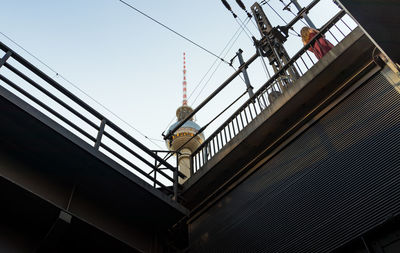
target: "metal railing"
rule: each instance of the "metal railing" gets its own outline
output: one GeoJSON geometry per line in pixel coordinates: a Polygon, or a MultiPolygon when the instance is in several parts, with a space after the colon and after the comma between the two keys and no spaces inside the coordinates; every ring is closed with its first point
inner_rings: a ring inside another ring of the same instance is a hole
{"type": "Polygon", "coordinates": [[[14,75],[8,78],[2,72],[0,75],[0,80],[29,100],[49,114],[76,132],[75,135],[88,142],[93,144],[93,148],[105,154],[114,160],[134,171],[138,175],[150,182],[156,188],[160,187],[172,194],[177,200],[178,177],[184,178],[185,177],[178,169],[167,162],[104,116],[39,69],[4,44],[0,42],[0,49],[4,51],[5,55],[0,59],[0,70],[4,68],[13,73],[14,75]],[[29,85],[39,91],[40,96],[34,96],[31,92],[12,81],[11,77],[17,78],[18,82],[22,82],[29,85]],[[73,120],[56,108],[62,108],[72,114],[76,120],[73,120]],[[112,148],[103,141],[105,136],[116,148],[112,148]],[[39,83],[45,84],[53,89],[54,88],[56,92],[47,89],[39,83]],[[163,183],[169,181],[173,185],[172,189],[163,183]],[[163,176],[163,182],[156,178],[157,174],[163,176]],[[134,158],[129,158],[123,155],[124,152],[129,154],[134,158]],[[13,63],[9,63],[11,59],[13,63]]]}
{"type": "Polygon", "coordinates": [[[317,61],[311,56],[308,50],[313,45],[318,44],[320,38],[328,36],[334,40],[333,42],[337,44],[353,30],[342,18],[347,14],[343,10],[338,13],[322,27],[317,35],[302,48],[276,73],[255,93],[253,97],[248,100],[212,134],[191,156],[191,174],[195,173],[199,170],[213,157],[236,136],[263,111],[268,108],[275,99],[286,91],[291,86],[296,84],[296,80],[288,78],[293,70],[297,70],[298,78],[304,75],[311,67],[315,65],[317,61]],[[341,39],[331,31],[334,29],[341,35],[341,39]],[[347,30],[338,28],[339,21],[347,30]]]}

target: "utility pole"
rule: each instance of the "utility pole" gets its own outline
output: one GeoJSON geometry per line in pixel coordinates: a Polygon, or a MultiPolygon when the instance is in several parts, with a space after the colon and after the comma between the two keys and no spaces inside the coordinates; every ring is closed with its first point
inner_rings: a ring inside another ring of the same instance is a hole
{"type": "MultiPolygon", "coordinates": [[[[250,98],[252,98],[254,94],[253,89],[250,82],[246,68],[243,68],[242,72],[243,74],[244,80],[246,84],[247,90],[248,93],[250,98]]],[[[241,67],[244,63],[244,59],[243,61],[242,52],[243,52],[240,48],[237,53],[238,59],[241,67]]]]}
{"type": "MultiPolygon", "coordinates": [[[[250,7],[258,27],[260,33],[262,38],[259,42],[253,37],[255,44],[258,48],[261,53],[263,57],[267,57],[275,73],[279,73],[283,66],[289,62],[290,58],[288,54],[283,45],[286,40],[286,36],[281,31],[278,27],[273,27],[268,19],[265,14],[261,6],[256,2],[250,7]]],[[[289,84],[300,77],[297,71],[294,67],[289,67],[287,70],[282,72],[277,80],[279,86],[281,91],[289,84]]]]}
{"type": "MultiPolygon", "coordinates": [[[[291,0],[291,1],[287,6],[286,5],[284,9],[288,9],[288,7],[292,2],[297,9],[299,13],[303,8],[300,5],[297,0],[291,0]]],[[[307,14],[303,14],[303,16],[305,20],[309,26],[310,27],[316,29],[316,27],[309,17],[308,16],[307,14]]]]}

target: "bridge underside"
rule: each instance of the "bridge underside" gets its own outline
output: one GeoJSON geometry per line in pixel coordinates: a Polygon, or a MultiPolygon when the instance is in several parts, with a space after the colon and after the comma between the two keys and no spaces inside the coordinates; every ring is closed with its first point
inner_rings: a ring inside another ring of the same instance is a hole
{"type": "Polygon", "coordinates": [[[168,229],[187,214],[187,210],[116,163],[2,87],[0,87],[0,192],[1,207],[0,212],[0,248],[10,250],[7,252],[31,252],[37,250],[41,252],[77,252],[85,249],[89,252],[124,252],[149,251],[158,252],[164,247],[168,229]]]}
{"type": "Polygon", "coordinates": [[[72,219],[69,221],[67,215],[65,221],[60,215],[60,209],[52,205],[29,192],[19,187],[3,178],[0,181],[0,201],[2,204],[0,211],[0,247],[3,252],[110,252],[139,252],[109,235],[78,219],[72,219]]]}
{"type": "Polygon", "coordinates": [[[337,252],[399,252],[400,176],[399,144],[400,140],[400,94],[381,72],[369,79],[304,129],[299,132],[297,136],[267,155],[253,167],[251,171],[230,185],[231,188],[209,201],[208,205],[193,215],[189,223],[192,252],[207,252],[213,250],[264,252],[329,252],[333,250],[337,252]],[[348,242],[347,248],[339,248],[348,242]],[[364,240],[370,249],[365,249],[364,240]]]}
{"type": "Polygon", "coordinates": [[[233,175],[243,173],[248,170],[266,154],[281,144],[317,114],[326,108],[331,101],[342,94],[355,82],[359,79],[368,77],[371,68],[379,68],[372,61],[371,56],[375,46],[360,29],[356,29],[334,48],[320,61],[283,93],[270,107],[263,111],[260,115],[236,136],[216,155],[209,161],[193,176],[185,183],[182,195],[190,208],[198,208],[200,200],[204,200],[212,194],[217,194],[223,184],[228,185],[233,175]]]}
{"type": "Polygon", "coordinates": [[[400,37],[398,32],[400,28],[400,16],[398,15],[399,7],[399,2],[396,0],[372,0],[368,1],[360,0],[339,0],[348,11],[384,51],[395,63],[400,63],[400,37]]]}
{"type": "Polygon", "coordinates": [[[189,220],[190,252],[228,251],[273,252],[353,252],[399,252],[399,238],[400,190],[400,164],[398,159],[400,138],[400,109],[399,77],[387,67],[370,59],[374,48],[371,41],[357,29],[318,63],[292,87],[273,104],[271,108],[260,114],[258,121],[252,123],[227,146],[216,159],[212,158],[199,174],[186,182],[184,196],[193,209],[189,220]]]}
{"type": "MultiPolygon", "coordinates": [[[[0,227],[0,250],[13,252],[165,252],[176,239],[182,248],[187,244],[186,224],[189,229],[189,252],[251,251],[256,252],[330,252],[389,253],[400,252],[400,156],[400,113],[400,82],[398,77],[380,61],[371,58],[376,47],[360,29],[356,29],[277,99],[226,146],[184,184],[181,196],[185,203],[183,207],[161,192],[153,188],[112,160],[92,147],[4,88],[0,87],[0,227]],[[175,238],[170,237],[171,226],[184,223],[182,231],[175,227],[175,238]]],[[[386,52],[398,57],[398,51],[391,42],[386,52]]],[[[387,21],[386,15],[378,14],[380,21],[387,21]]],[[[371,34],[381,33],[374,25],[371,34]]]]}

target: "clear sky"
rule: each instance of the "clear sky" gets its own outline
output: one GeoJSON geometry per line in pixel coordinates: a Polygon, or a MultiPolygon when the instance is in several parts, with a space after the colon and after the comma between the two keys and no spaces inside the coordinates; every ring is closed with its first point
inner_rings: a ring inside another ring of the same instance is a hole
{"type": "MultiPolygon", "coordinates": [[[[0,31],[13,39],[26,49],[131,125],[150,138],[162,140],[161,134],[174,118],[176,108],[182,104],[182,53],[186,52],[187,62],[188,96],[206,75],[205,79],[189,99],[189,104],[195,107],[235,71],[223,62],[210,79],[210,75],[220,61],[206,74],[215,61],[214,57],[129,8],[117,0],[9,0],[2,2],[2,21],[0,25],[0,31]],[[206,83],[205,88],[199,93],[206,83]]],[[[125,0],[130,4],[206,48],[216,54],[220,54],[232,37],[238,30],[239,26],[230,13],[225,9],[220,0],[157,0],[153,1],[125,0]]],[[[19,48],[1,34],[0,40],[28,59],[63,85],[110,118],[121,127],[152,149],[166,148],[162,141],[151,142],[94,102],[74,87],[58,77],[35,59],[19,48]]],[[[237,79],[214,101],[197,115],[197,124],[204,125],[237,97],[245,91],[245,85],[241,79],[237,79]]],[[[247,26],[249,30],[241,33],[238,39],[222,57],[229,61],[239,48],[243,48],[245,61],[255,53],[255,49],[248,35],[260,36],[253,23],[249,22],[247,26]]],[[[309,15],[319,28],[338,10],[331,0],[323,0],[309,15]]],[[[257,61],[249,70],[251,83],[256,89],[267,81],[267,74],[262,70],[261,62],[257,61]]],[[[291,13],[283,10],[283,4],[278,0],[269,0],[270,4],[289,22],[293,17],[291,13]]],[[[291,56],[302,46],[300,37],[292,36],[286,46],[291,56]]],[[[284,25],[284,22],[265,4],[263,7],[273,25],[284,25]]],[[[247,15],[238,7],[234,0],[228,0],[234,10],[243,21],[247,15]]],[[[229,113],[205,131],[206,136],[219,126],[229,113]]],[[[243,0],[249,11],[254,1],[243,0]]],[[[312,1],[300,0],[299,2],[303,7],[312,1]]],[[[298,33],[303,24],[299,23],[295,27],[298,33]]],[[[238,67],[237,60],[233,66],[238,67]]]]}

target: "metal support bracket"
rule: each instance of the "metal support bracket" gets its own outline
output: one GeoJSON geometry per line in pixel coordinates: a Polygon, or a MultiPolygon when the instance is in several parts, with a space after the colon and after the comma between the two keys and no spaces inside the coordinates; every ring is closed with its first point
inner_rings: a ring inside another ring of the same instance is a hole
{"type": "MultiPolygon", "coordinates": [[[[254,96],[253,87],[251,85],[249,77],[247,72],[247,68],[246,67],[242,69],[242,72],[247,89],[250,98],[252,98],[254,96]]],[[[245,62],[244,62],[242,54],[243,51],[240,48],[237,53],[238,58],[239,60],[240,66],[244,65],[245,62]]]]}
{"type": "Polygon", "coordinates": [[[59,215],[59,219],[60,219],[64,221],[69,224],[71,223],[72,217],[69,213],[65,213],[67,212],[61,210],[59,215]]]}
{"type": "Polygon", "coordinates": [[[177,153],[176,156],[176,167],[173,173],[173,180],[174,178],[173,185],[173,194],[174,192],[173,201],[174,199],[177,203],[178,201],[178,188],[179,180],[178,176],[179,166],[179,153],[177,153]]]}
{"type": "Polygon", "coordinates": [[[103,135],[106,123],[107,120],[105,119],[104,118],[101,122],[99,131],[96,139],[96,144],[95,142],[94,148],[98,150],[100,146],[102,137],[103,135]]]}
{"type": "Polygon", "coordinates": [[[9,50],[0,60],[0,68],[2,67],[12,54],[11,50],[10,52],[9,50]]]}

